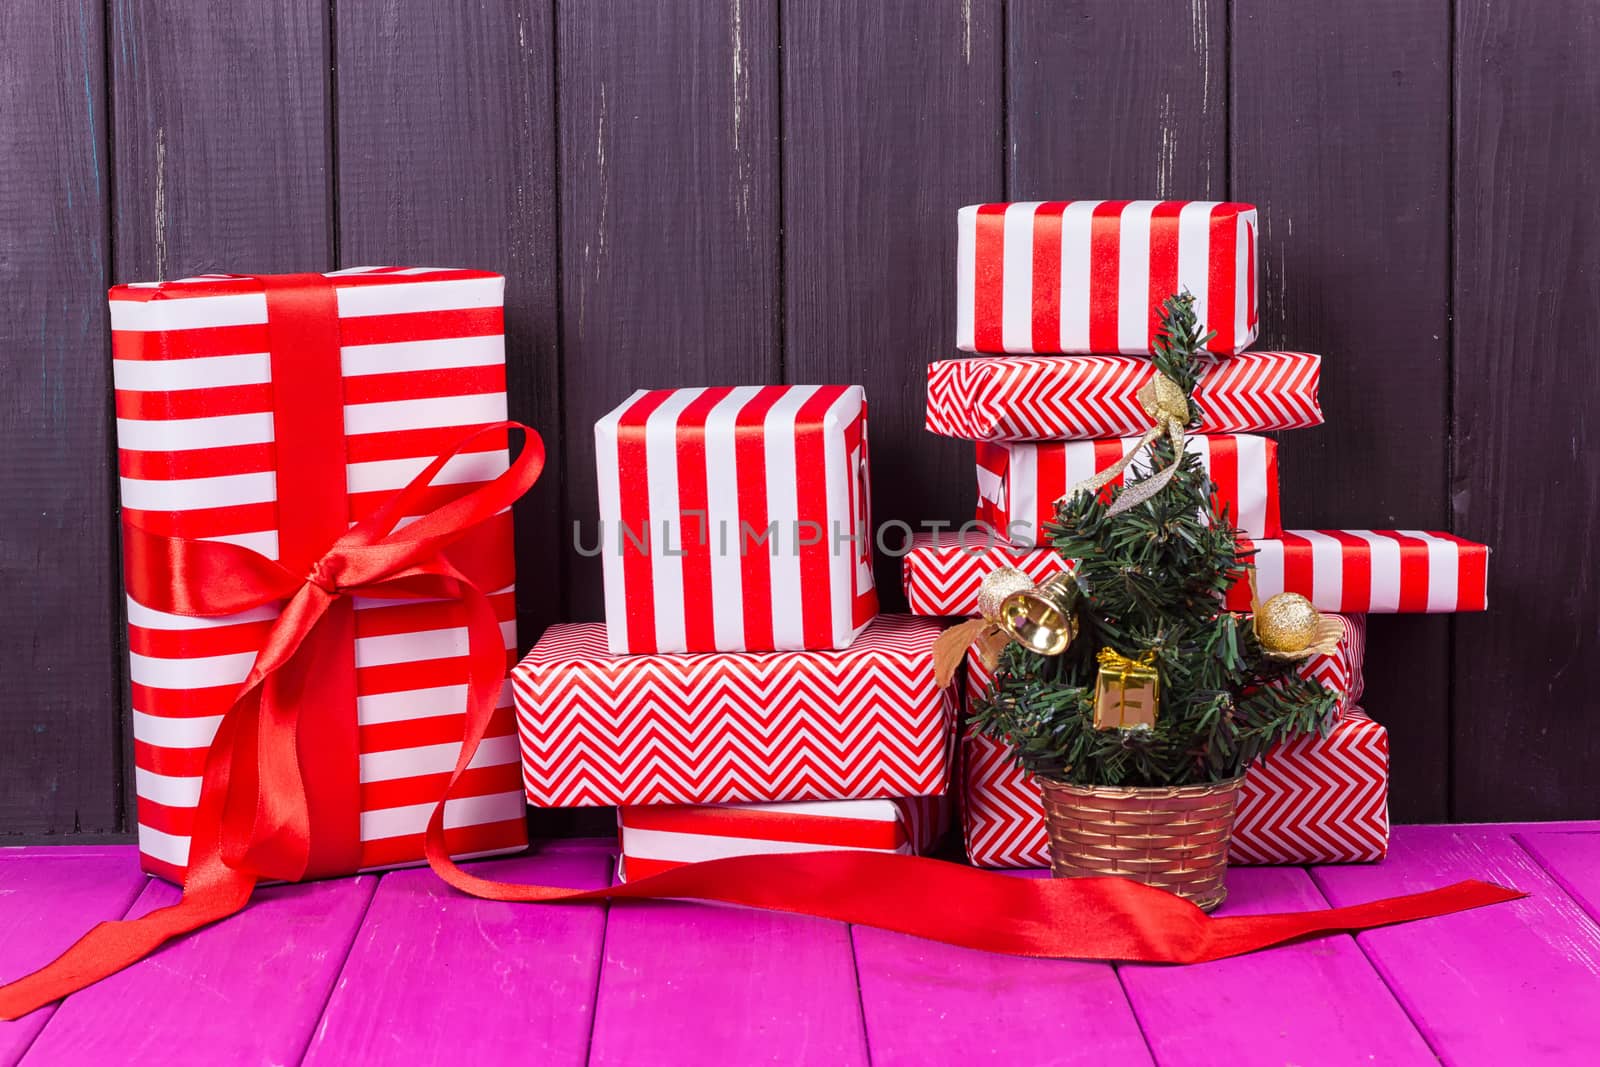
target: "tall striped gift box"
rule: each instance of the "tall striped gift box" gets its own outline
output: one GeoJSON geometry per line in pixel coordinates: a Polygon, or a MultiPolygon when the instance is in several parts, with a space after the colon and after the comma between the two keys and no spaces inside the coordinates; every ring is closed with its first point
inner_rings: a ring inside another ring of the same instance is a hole
{"type": "MultiPolygon", "coordinates": [[[[1043,541],[1045,524],[1054,520],[1056,500],[1077,484],[1114,465],[1139,444],[1141,438],[1131,437],[1089,441],[1028,442],[977,442],[976,449],[978,492],[976,519],[1019,546],[1043,541]]],[[[1231,521],[1250,538],[1276,537],[1280,532],[1276,441],[1248,434],[1190,434],[1184,438],[1185,450],[1197,456],[1216,487],[1214,505],[1228,509],[1231,521]]],[[[1128,473],[1149,474],[1151,457],[1146,452],[1111,484],[1120,486],[1128,473]]]]}
{"type": "Polygon", "coordinates": [[[851,643],[878,611],[872,566],[865,397],[858,386],[773,386],[640,390],[598,422],[595,431],[608,648],[615,653],[749,651],[842,648],[851,643]]]}
{"type": "Polygon", "coordinates": [[[528,798],[538,806],[690,804],[878,798],[931,795],[946,791],[956,710],[953,695],[936,682],[932,648],[943,626],[936,620],[898,615],[878,616],[848,649],[742,653],[616,655],[609,653],[599,624],[553,625],[512,673],[528,798]]]}
{"type": "MultiPolygon", "coordinates": [[[[1246,542],[1241,549],[1254,549],[1259,593],[1263,599],[1287,590],[1307,596],[1319,610],[1349,614],[1483,611],[1486,607],[1488,547],[1441,531],[1289,530],[1279,538],[1246,542]]],[[[977,614],[977,594],[985,577],[1000,565],[1017,567],[1039,581],[1068,567],[1051,547],[1015,547],[986,531],[916,535],[902,558],[902,580],[910,611],[923,616],[969,616],[977,614]]],[[[1250,591],[1242,581],[1230,589],[1226,607],[1239,611],[1250,610],[1250,591]]]]}
{"type": "MultiPolygon", "coordinates": [[[[928,364],[925,428],[935,434],[971,440],[1008,441],[1097,439],[1142,434],[1152,421],[1136,399],[1137,392],[1154,375],[1154,364],[1145,356],[1080,355],[1076,356],[1007,356],[938,360],[928,364]]],[[[1206,358],[1192,401],[1201,413],[1201,428],[1208,433],[1257,432],[1319,426],[1323,421],[1319,400],[1320,357],[1311,353],[1248,351],[1231,358],[1206,358]]]]}
{"type": "MultiPolygon", "coordinates": [[[[300,473],[286,456],[304,428],[281,422],[274,396],[308,374],[258,276],[211,275],[178,281],[118,286],[109,293],[123,520],[163,536],[231,542],[287,564],[302,553],[279,540],[300,473]]],[[[342,466],[347,494],[345,524],[365,517],[471,429],[506,418],[501,276],[482,271],[376,267],[331,272],[340,366],[309,368],[338,385],[343,451],[316,460],[342,466]]],[[[459,753],[468,678],[465,618],[457,602],[355,599],[354,613],[359,759],[359,867],[376,868],[421,860],[424,825],[459,753]]],[[[162,613],[127,598],[138,837],[145,870],[181,882],[208,747],[279,608],[206,618],[162,613]]],[[[478,758],[446,808],[447,841],[457,855],[512,851],[526,843],[509,685],[478,758]]],[[[486,434],[446,465],[424,501],[432,509],[507,470],[507,436],[486,434]]],[[[491,595],[510,663],[516,648],[513,591],[509,585],[491,595]]],[[[482,549],[511,557],[513,536],[507,511],[488,523],[482,549]]]]}
{"type": "Polygon", "coordinates": [[[1201,328],[1213,333],[1206,349],[1221,356],[1242,352],[1257,333],[1257,213],[1249,204],[1190,201],[1078,201],[973,204],[958,211],[957,280],[957,345],[961,350],[997,353],[1103,353],[1150,354],[1158,338],[1160,306],[1166,298],[1185,289],[1193,295],[1201,328]]]}
{"type": "Polygon", "coordinates": [[[758,804],[634,806],[619,808],[619,879],[644,878],[688,863],[735,856],[839,850],[921,854],[937,843],[947,827],[950,797],[938,795],[921,797],[758,804]]]}
{"type": "MultiPolygon", "coordinates": [[[[1257,760],[1247,772],[1241,791],[1231,840],[1230,861],[1241,865],[1370,862],[1385,857],[1389,833],[1388,800],[1388,737],[1385,729],[1356,707],[1335,723],[1326,737],[1310,735],[1280,743],[1257,760]]],[[[1006,744],[969,730],[963,737],[961,803],[964,841],[970,862],[989,869],[1049,867],[1048,837],[1039,789],[1032,776],[1015,765],[1006,744]]]]}

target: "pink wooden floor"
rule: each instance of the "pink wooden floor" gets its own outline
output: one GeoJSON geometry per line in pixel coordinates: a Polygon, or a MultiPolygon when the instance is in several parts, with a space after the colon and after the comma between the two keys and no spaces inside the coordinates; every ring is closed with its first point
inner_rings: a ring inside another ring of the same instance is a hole
{"type": "MultiPolygon", "coordinates": [[[[1193,968],[1113,966],[1004,958],[821,920],[672,902],[554,908],[485,903],[452,894],[425,869],[262,891],[248,912],[172,947],[50,1010],[0,1026],[0,1064],[497,1064],[979,1064],[1221,1064],[1596,1063],[1600,1043],[1600,823],[1398,828],[1389,861],[1370,867],[1243,869],[1233,872],[1231,913],[1312,908],[1421,889],[1474,875],[1530,890],[1525,901],[1357,936],[1329,938],[1193,968]]],[[[41,964],[97,919],[139,913],[175,899],[173,888],[138,875],[131,847],[0,849],[0,979],[41,964]]],[[[607,842],[551,844],[535,856],[483,864],[503,876],[586,887],[606,882],[613,862],[607,842]]]]}

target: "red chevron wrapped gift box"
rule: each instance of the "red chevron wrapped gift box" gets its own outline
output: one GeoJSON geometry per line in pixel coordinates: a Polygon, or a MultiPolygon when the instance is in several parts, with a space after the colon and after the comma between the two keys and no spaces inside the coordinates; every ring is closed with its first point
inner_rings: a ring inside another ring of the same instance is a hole
{"type": "Polygon", "coordinates": [[[872,568],[865,398],[858,386],[774,386],[639,391],[595,424],[608,648],[615,653],[746,651],[841,648],[849,645],[878,611],[872,568]]]}
{"type": "MultiPolygon", "coordinates": [[[[304,276],[299,291],[325,300],[317,327],[335,331],[336,365],[313,365],[293,334],[304,322],[282,280],[226,275],[116,287],[110,295],[122,509],[125,522],[161,536],[235,543],[286,565],[308,566],[331,542],[304,543],[306,427],[285,419],[281,393],[308,390],[335,397],[328,411],[343,453],[319,454],[313,462],[341,464],[348,498],[333,521],[338,532],[368,515],[474,427],[506,419],[501,276],[488,272],[380,267],[304,276]]],[[[358,763],[353,753],[346,794],[359,799],[359,867],[371,868],[421,860],[423,827],[459,752],[468,675],[465,618],[460,603],[356,599],[353,613],[358,763]]],[[[130,571],[127,607],[139,844],[145,870],[181,882],[208,747],[279,608],[211,618],[171,614],[143,604],[133,592],[144,580],[130,571]]],[[[526,844],[509,686],[495,725],[446,814],[449,842],[459,855],[515,850],[526,844]]],[[[425,502],[434,508],[507,470],[507,436],[489,433],[446,464],[425,502]]],[[[513,535],[509,511],[491,520],[480,548],[510,558],[513,535]]],[[[516,651],[513,594],[510,585],[492,594],[510,660],[516,651]]]]}
{"type": "Polygon", "coordinates": [[[619,809],[619,880],[646,877],[688,863],[732,856],[836,850],[856,850],[919,855],[937,842],[947,828],[949,796],[903,798],[759,804],[630,806],[619,809]]]}
{"type": "MultiPolygon", "coordinates": [[[[1488,547],[1441,532],[1352,530],[1348,531],[1285,531],[1281,538],[1246,543],[1255,549],[1259,595],[1265,598],[1287,590],[1308,596],[1319,610],[1346,614],[1480,611],[1485,609],[1488,547]]],[[[953,533],[917,535],[902,560],[902,580],[911,612],[939,616],[969,616],[977,614],[977,594],[984,578],[999,565],[1017,566],[1038,581],[1067,567],[1050,547],[1013,547],[980,530],[964,535],[953,533]]],[[[1250,591],[1242,581],[1230,590],[1227,605],[1232,610],[1249,611],[1250,591]]]]}
{"type": "MultiPolygon", "coordinates": [[[[1154,364],[1144,356],[1082,355],[978,357],[935,361],[928,366],[926,429],[935,434],[973,440],[1002,441],[1099,439],[1142,434],[1151,424],[1135,394],[1154,374],[1154,364]]],[[[1323,422],[1319,401],[1320,357],[1311,353],[1250,351],[1230,358],[1208,360],[1192,399],[1202,414],[1205,433],[1269,431],[1317,426],[1323,422]]]]}
{"type": "Polygon", "coordinates": [[[598,623],[552,626],[512,673],[527,795],[536,806],[574,806],[826,800],[932,795],[946,791],[955,708],[951,694],[937,686],[931,650],[942,624],[910,616],[878,616],[847,650],[621,656],[609,654],[598,623]]]}
{"type": "Polygon", "coordinates": [[[1241,353],[1256,336],[1256,210],[1249,204],[1211,202],[1087,200],[973,205],[958,211],[957,290],[957,344],[961,350],[1002,353],[1150,353],[1158,336],[1160,303],[1184,289],[1193,294],[1199,323],[1214,334],[1206,348],[1217,355],[1241,353]]]}
{"type": "MultiPolygon", "coordinates": [[[[1296,864],[1376,861],[1386,854],[1388,835],[1388,740],[1386,730],[1357,707],[1335,722],[1327,737],[1309,736],[1279,744],[1252,765],[1242,785],[1229,858],[1237,864],[1296,864]]],[[[975,866],[993,868],[1049,867],[1048,840],[1039,789],[1030,775],[1016,766],[1005,743],[968,731],[963,737],[961,802],[964,840],[969,859],[975,866]]]]}
{"type": "MultiPolygon", "coordinates": [[[[1082,481],[1114,465],[1137,446],[1141,438],[1131,437],[1088,441],[1036,442],[977,442],[978,504],[976,518],[1015,544],[1031,545],[1041,538],[1045,523],[1054,520],[1056,500],[1082,481]]],[[[1276,441],[1247,434],[1186,435],[1184,449],[1198,456],[1216,486],[1215,506],[1226,507],[1234,524],[1252,538],[1276,537],[1280,532],[1276,441]]],[[[1148,452],[1133,462],[1130,471],[1148,474],[1150,461],[1148,452]]],[[[1111,484],[1122,485],[1122,476],[1111,484]]]]}

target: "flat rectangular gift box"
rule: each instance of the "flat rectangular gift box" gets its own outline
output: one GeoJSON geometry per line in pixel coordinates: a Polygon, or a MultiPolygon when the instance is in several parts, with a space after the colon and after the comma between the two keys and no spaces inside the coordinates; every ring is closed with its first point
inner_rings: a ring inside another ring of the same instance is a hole
{"type": "MultiPolygon", "coordinates": [[[[975,517],[1014,544],[1027,545],[1043,540],[1044,525],[1055,518],[1055,501],[1079,483],[1112,466],[1138,445],[1140,437],[1130,437],[1088,441],[1032,442],[978,442],[975,447],[979,498],[975,517]]],[[[1280,532],[1276,441],[1248,434],[1191,434],[1184,438],[1185,450],[1198,456],[1216,487],[1215,505],[1228,508],[1231,521],[1251,538],[1276,537],[1280,532]]],[[[1146,453],[1110,484],[1119,486],[1129,474],[1149,475],[1151,461],[1146,453]]]]}
{"type": "MultiPolygon", "coordinates": [[[[295,433],[295,426],[275,426],[273,336],[263,282],[252,276],[213,275],[176,281],[118,286],[109,293],[122,503],[124,519],[161,535],[231,542],[279,559],[277,440],[295,433]]],[[[501,275],[478,271],[370,266],[331,273],[337,301],[345,434],[344,465],[350,522],[363,518],[472,428],[506,418],[501,275]]],[[[421,832],[460,749],[467,678],[465,617],[458,603],[355,599],[355,652],[360,754],[360,866],[367,869],[421,860],[421,832]]],[[[157,612],[129,597],[127,606],[139,844],[145,870],[181,882],[208,746],[278,609],[267,608],[227,617],[201,618],[157,612]]],[[[457,855],[511,851],[526,843],[509,686],[477,761],[446,808],[447,839],[457,855]]],[[[446,465],[425,503],[431,509],[502,473],[508,467],[506,434],[488,434],[446,465]]],[[[509,586],[491,595],[511,662],[516,650],[513,591],[509,586]]],[[[512,552],[510,513],[490,520],[496,551],[512,552]]]]}
{"type": "MultiPolygon", "coordinates": [[[[933,361],[928,367],[925,428],[932,433],[969,440],[1005,441],[1098,439],[1142,434],[1152,422],[1135,395],[1154,374],[1154,364],[1145,356],[1105,355],[979,357],[933,361]]],[[[1203,433],[1256,432],[1319,426],[1323,421],[1319,400],[1320,357],[1311,353],[1248,351],[1232,357],[1207,359],[1192,400],[1201,413],[1203,433]]]]}
{"type": "MultiPolygon", "coordinates": [[[[1265,598],[1287,590],[1308,596],[1319,610],[1349,614],[1483,611],[1486,607],[1488,547],[1441,532],[1409,531],[1290,531],[1278,539],[1253,541],[1259,595],[1265,598]]],[[[902,580],[910,612],[921,615],[968,616],[977,614],[977,594],[984,578],[999,565],[1017,566],[1039,581],[1068,567],[1052,548],[1011,546],[984,530],[967,533],[918,534],[902,559],[902,580]]],[[[1250,591],[1242,581],[1231,588],[1226,605],[1232,610],[1250,610],[1250,591]]]]}
{"type": "MultiPolygon", "coordinates": [[[[1356,707],[1334,723],[1328,736],[1297,738],[1275,747],[1250,767],[1241,790],[1230,850],[1230,861],[1241,865],[1367,862],[1384,858],[1388,840],[1388,740],[1386,730],[1356,707]]],[[[963,737],[961,805],[966,851],[973,865],[990,868],[1033,868],[1049,866],[1048,838],[1039,790],[1031,775],[1016,766],[1005,743],[969,730],[963,737]]]]}
{"type": "Polygon", "coordinates": [[[958,211],[957,282],[957,345],[967,352],[1149,354],[1158,336],[1160,303],[1184,289],[1193,295],[1201,329],[1215,332],[1206,349],[1221,356],[1235,354],[1249,346],[1257,331],[1257,214],[1249,204],[1188,201],[1076,201],[981,204],[964,207],[958,211]]]}
{"type": "Polygon", "coordinates": [[[687,863],[733,856],[839,850],[921,854],[937,842],[948,826],[949,796],[759,804],[629,806],[618,809],[619,847],[618,880],[647,877],[687,863]]]}
{"type": "Polygon", "coordinates": [[[878,611],[872,566],[865,397],[860,386],[789,386],[639,390],[595,425],[607,636],[610,650],[617,653],[756,651],[847,647],[878,611]]]}
{"type": "Polygon", "coordinates": [[[942,624],[910,616],[878,616],[847,650],[613,656],[598,623],[552,626],[512,673],[528,799],[537,806],[673,804],[879,798],[938,794],[946,791],[956,710],[952,693],[937,686],[931,650],[942,624]]]}

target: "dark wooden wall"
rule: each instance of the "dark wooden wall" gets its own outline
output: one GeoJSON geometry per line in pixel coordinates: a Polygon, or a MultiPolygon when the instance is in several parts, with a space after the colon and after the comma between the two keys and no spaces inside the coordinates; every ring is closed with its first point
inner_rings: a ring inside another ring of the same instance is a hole
{"type": "Polygon", "coordinates": [[[909,520],[965,517],[973,496],[969,447],[920,432],[924,363],[952,353],[954,209],[977,200],[1095,197],[1234,197],[1262,207],[1263,343],[1322,352],[1327,426],[1283,440],[1284,511],[1291,526],[1444,527],[1495,546],[1488,615],[1373,619],[1367,708],[1393,731],[1395,815],[1408,821],[1600,817],[1594,665],[1599,662],[1600,378],[1600,10],[1586,0],[1348,0],[1198,0],[1158,5],[1109,0],[626,0],[280,0],[267,4],[158,0],[8,0],[0,9],[0,524],[0,836],[124,833],[130,822],[104,288],[113,283],[215,270],[265,272],[384,262],[490,267],[507,273],[513,413],[542,430],[553,459],[546,479],[520,509],[522,632],[600,611],[597,567],[568,551],[570,523],[595,514],[590,423],[635,386],[828,380],[864,383],[872,402],[878,515],[909,520]]]}

